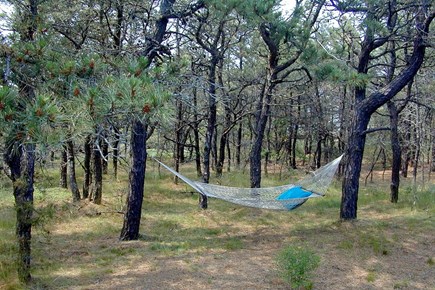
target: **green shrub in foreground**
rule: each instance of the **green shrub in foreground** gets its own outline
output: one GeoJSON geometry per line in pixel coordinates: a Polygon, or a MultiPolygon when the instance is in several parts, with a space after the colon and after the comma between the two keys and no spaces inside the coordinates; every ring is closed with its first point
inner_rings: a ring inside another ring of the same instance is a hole
{"type": "Polygon", "coordinates": [[[310,275],[313,270],[316,269],[320,262],[320,257],[310,250],[295,246],[288,246],[280,251],[276,259],[277,261],[278,269],[283,280],[290,284],[292,288],[296,288],[303,287],[306,289],[311,289],[313,285],[310,279],[310,275]]]}

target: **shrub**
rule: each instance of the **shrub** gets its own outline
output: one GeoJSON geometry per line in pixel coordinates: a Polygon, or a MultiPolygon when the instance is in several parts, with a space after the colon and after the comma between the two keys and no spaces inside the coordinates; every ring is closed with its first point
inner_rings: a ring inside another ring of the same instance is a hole
{"type": "Polygon", "coordinates": [[[278,269],[282,278],[285,282],[289,283],[292,288],[296,288],[303,287],[306,289],[311,289],[313,285],[310,279],[311,277],[310,275],[313,270],[316,269],[320,262],[320,257],[310,250],[301,247],[293,246],[288,246],[282,250],[277,257],[277,261],[278,269]]]}

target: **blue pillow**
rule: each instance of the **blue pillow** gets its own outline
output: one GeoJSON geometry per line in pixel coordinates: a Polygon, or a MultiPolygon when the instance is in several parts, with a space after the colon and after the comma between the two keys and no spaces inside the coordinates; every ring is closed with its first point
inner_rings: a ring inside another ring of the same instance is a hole
{"type": "Polygon", "coordinates": [[[289,188],[276,198],[276,200],[280,200],[285,208],[288,210],[292,210],[295,209],[305,203],[306,199],[305,200],[293,201],[290,200],[294,199],[305,198],[311,195],[312,193],[304,189],[303,190],[301,186],[297,186],[295,187],[289,188]]]}
{"type": "Polygon", "coordinates": [[[311,192],[304,189],[303,190],[301,186],[297,186],[295,187],[289,188],[276,198],[276,200],[283,200],[299,198],[304,198],[309,196],[312,194],[311,192]]]}

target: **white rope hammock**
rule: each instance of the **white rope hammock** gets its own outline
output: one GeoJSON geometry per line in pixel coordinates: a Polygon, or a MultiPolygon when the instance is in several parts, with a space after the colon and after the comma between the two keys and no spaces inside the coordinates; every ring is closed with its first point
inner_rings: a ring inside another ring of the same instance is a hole
{"type": "Polygon", "coordinates": [[[297,208],[310,198],[319,197],[323,196],[332,181],[339,164],[343,155],[313,172],[295,184],[291,184],[273,187],[261,188],[243,188],[215,185],[194,181],[179,173],[156,159],[153,159],[188,184],[194,189],[200,193],[209,197],[218,198],[226,201],[244,206],[267,209],[282,210],[291,210],[297,208]]]}

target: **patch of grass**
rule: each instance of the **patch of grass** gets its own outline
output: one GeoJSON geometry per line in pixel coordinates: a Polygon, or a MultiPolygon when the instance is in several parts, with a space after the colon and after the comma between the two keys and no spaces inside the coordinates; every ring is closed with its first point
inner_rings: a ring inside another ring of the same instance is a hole
{"type": "Polygon", "coordinates": [[[429,257],[426,262],[429,266],[434,266],[435,264],[434,258],[433,257],[429,257]]]}
{"type": "Polygon", "coordinates": [[[150,246],[150,250],[153,251],[162,253],[169,256],[184,252],[190,249],[189,244],[184,242],[174,242],[170,243],[160,242],[153,242],[150,246]]]}
{"type": "Polygon", "coordinates": [[[367,282],[373,283],[376,279],[377,276],[375,271],[369,271],[366,277],[367,282]]]}
{"type": "Polygon", "coordinates": [[[387,255],[389,254],[390,250],[389,248],[391,243],[387,240],[385,236],[380,233],[374,234],[370,234],[366,233],[361,237],[360,238],[360,245],[363,246],[365,245],[371,248],[376,254],[387,255]]]}
{"type": "Polygon", "coordinates": [[[296,288],[302,287],[305,289],[312,289],[313,283],[311,280],[311,275],[312,271],[316,269],[320,262],[320,257],[310,250],[302,247],[292,246],[288,246],[281,251],[276,258],[280,274],[283,280],[291,285],[291,287],[296,288]]]}
{"type": "Polygon", "coordinates": [[[232,237],[225,240],[224,244],[224,248],[227,250],[232,250],[232,251],[241,249],[244,247],[244,243],[243,242],[240,238],[236,237],[232,237]]]}
{"type": "Polygon", "coordinates": [[[402,281],[401,281],[394,283],[393,288],[394,289],[405,289],[409,287],[409,282],[405,280],[404,280],[402,281]]]}
{"type": "Polygon", "coordinates": [[[350,240],[344,240],[340,242],[337,246],[338,249],[349,250],[354,248],[354,242],[350,240]]]}

